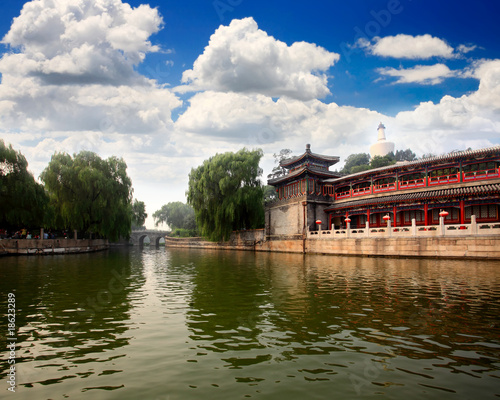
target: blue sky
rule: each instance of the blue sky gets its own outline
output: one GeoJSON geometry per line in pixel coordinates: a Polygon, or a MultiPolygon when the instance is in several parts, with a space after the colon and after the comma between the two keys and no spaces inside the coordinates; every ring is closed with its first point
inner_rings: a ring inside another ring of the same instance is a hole
{"type": "Polygon", "coordinates": [[[168,201],[184,201],[189,170],[217,152],[235,151],[243,147],[264,149],[262,164],[266,175],[273,166],[273,153],[288,147],[297,155],[310,143],[313,151],[345,157],[354,152],[368,152],[370,144],[375,141],[378,122],[384,122],[388,139],[395,142],[397,149],[412,148],[418,155],[500,144],[500,28],[497,22],[500,6],[496,1],[361,0],[345,1],[281,1],[217,0],[180,2],[101,0],[30,1],[9,1],[2,5],[0,32],[2,37],[0,68],[0,137],[24,153],[35,176],[39,175],[55,151],[75,152],[92,149],[104,157],[115,155],[125,158],[134,184],[136,198],[145,202],[150,215],[168,201]]]}

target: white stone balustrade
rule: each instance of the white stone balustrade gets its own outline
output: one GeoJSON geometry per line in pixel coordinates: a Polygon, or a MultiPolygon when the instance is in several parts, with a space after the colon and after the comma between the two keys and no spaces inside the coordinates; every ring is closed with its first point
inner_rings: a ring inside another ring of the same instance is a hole
{"type": "Polygon", "coordinates": [[[367,221],[365,228],[357,228],[351,229],[349,222],[346,229],[319,230],[307,232],[307,239],[338,239],[351,238],[360,239],[364,238],[411,237],[466,236],[495,235],[500,235],[500,223],[496,222],[490,223],[477,223],[475,215],[471,215],[471,224],[459,224],[451,225],[440,223],[440,225],[422,226],[417,226],[415,219],[412,219],[412,225],[401,227],[391,227],[389,222],[389,227],[370,227],[367,221]]]}

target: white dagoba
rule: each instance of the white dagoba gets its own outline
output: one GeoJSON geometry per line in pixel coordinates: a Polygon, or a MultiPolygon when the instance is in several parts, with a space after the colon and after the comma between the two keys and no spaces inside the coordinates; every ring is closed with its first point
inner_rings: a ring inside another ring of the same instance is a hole
{"type": "Polygon", "coordinates": [[[381,122],[378,127],[378,138],[377,142],[373,144],[370,148],[370,153],[371,157],[379,156],[383,157],[389,153],[394,151],[395,146],[393,142],[387,142],[385,135],[385,127],[381,122]]]}

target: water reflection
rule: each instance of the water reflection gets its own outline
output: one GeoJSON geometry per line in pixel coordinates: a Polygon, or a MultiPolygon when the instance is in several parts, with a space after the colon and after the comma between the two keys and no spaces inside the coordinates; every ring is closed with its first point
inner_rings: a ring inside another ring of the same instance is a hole
{"type": "MultiPolygon", "coordinates": [[[[145,248],[77,256],[10,258],[0,266],[1,306],[6,308],[6,293],[16,290],[19,333],[19,398],[132,399],[141,398],[171,400],[256,397],[270,399],[285,397],[291,399],[339,397],[343,399],[367,397],[409,398],[491,398],[500,395],[500,270],[497,262],[473,262],[342,257],[178,249],[173,250],[145,248]]],[[[4,379],[7,363],[3,358],[0,365],[4,379]]]]}
{"type": "MultiPolygon", "coordinates": [[[[426,380],[435,380],[433,370],[445,368],[452,373],[477,378],[498,370],[500,355],[499,332],[500,298],[497,263],[483,262],[472,265],[455,261],[340,258],[286,254],[256,254],[253,267],[246,264],[243,253],[218,253],[204,259],[207,264],[198,264],[187,323],[199,349],[230,354],[221,356],[227,368],[241,368],[255,364],[271,364],[295,360],[307,366],[297,370],[307,381],[331,381],[333,376],[351,370],[351,383],[355,388],[379,386],[406,386],[407,374],[426,380]],[[400,382],[378,381],[388,371],[399,371],[402,375],[400,382]],[[365,355],[358,364],[355,360],[360,355],[365,355]],[[253,352],[251,358],[242,350],[253,352]],[[328,359],[320,363],[320,356],[328,359]]],[[[456,387],[466,387],[449,375],[450,384],[421,382],[417,385],[441,391],[455,392],[456,387]]]]}
{"type": "MultiPolygon", "coordinates": [[[[13,291],[16,295],[17,316],[16,320],[18,345],[17,359],[17,382],[19,386],[32,387],[37,384],[50,385],[59,383],[66,379],[87,377],[94,374],[107,375],[122,372],[118,370],[96,368],[95,362],[104,363],[126,355],[114,351],[127,345],[130,338],[127,334],[130,309],[130,297],[140,284],[139,276],[133,276],[133,268],[128,252],[111,254],[101,253],[73,256],[69,255],[26,258],[9,258],[9,268],[2,269],[2,293],[13,291]]],[[[6,361],[2,360],[1,369],[8,369],[6,361]]],[[[2,340],[1,346],[5,349],[6,341],[2,340]]],[[[3,303],[7,296],[2,296],[3,303]]]]}

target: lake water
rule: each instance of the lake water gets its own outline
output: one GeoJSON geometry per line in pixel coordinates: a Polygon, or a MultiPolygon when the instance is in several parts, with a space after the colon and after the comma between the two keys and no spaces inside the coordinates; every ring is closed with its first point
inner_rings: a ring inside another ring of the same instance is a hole
{"type": "Polygon", "coordinates": [[[81,255],[0,258],[0,305],[4,316],[1,324],[0,399],[154,399],[158,400],[213,399],[406,399],[487,399],[500,397],[500,262],[365,258],[182,249],[149,248],[145,247],[81,255]],[[7,303],[10,292],[15,294],[17,311],[16,394],[8,392],[7,303]]]}

